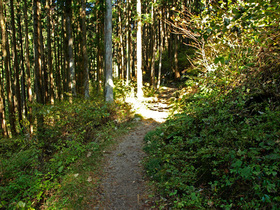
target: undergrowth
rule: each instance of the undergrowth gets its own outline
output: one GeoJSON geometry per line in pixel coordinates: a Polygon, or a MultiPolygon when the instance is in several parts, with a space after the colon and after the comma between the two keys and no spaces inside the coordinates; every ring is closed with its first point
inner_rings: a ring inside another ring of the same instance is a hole
{"type": "Polygon", "coordinates": [[[86,191],[91,187],[92,189],[97,183],[97,169],[105,147],[109,144],[114,133],[123,132],[125,123],[131,119],[130,107],[126,104],[106,104],[102,101],[95,98],[83,101],[79,99],[73,101],[73,103],[65,102],[61,102],[60,104],[40,106],[38,109],[38,115],[44,116],[44,121],[43,128],[37,131],[35,135],[31,137],[26,136],[5,140],[1,140],[0,150],[1,154],[0,159],[0,165],[1,169],[0,178],[0,209],[41,209],[45,208],[49,209],[74,208],[80,206],[86,205],[86,202],[93,199],[91,194],[86,191]]]}
{"type": "Polygon", "coordinates": [[[180,90],[178,100],[174,101],[177,114],[170,117],[168,121],[158,129],[147,134],[145,138],[146,144],[144,149],[149,155],[144,162],[148,178],[155,184],[158,193],[163,200],[158,207],[163,208],[167,206],[176,209],[280,209],[280,203],[280,104],[280,100],[279,24],[275,19],[279,3],[269,4],[265,1],[257,1],[257,3],[239,1],[228,5],[227,9],[223,4],[210,5],[202,14],[203,24],[199,22],[199,16],[189,20],[192,24],[192,28],[196,23],[203,25],[195,32],[201,34],[202,40],[194,40],[195,44],[203,43],[202,48],[197,48],[198,54],[198,59],[194,61],[195,67],[201,73],[195,77],[190,77],[186,83],[186,87],[180,90]]]}
{"type": "Polygon", "coordinates": [[[257,114],[250,114],[246,103],[221,99],[219,101],[209,100],[197,102],[193,105],[191,113],[184,113],[176,115],[160,128],[148,134],[145,138],[146,142],[145,151],[150,155],[146,163],[147,174],[156,184],[161,195],[169,200],[175,208],[248,208],[279,208],[280,200],[279,192],[280,188],[279,173],[280,145],[280,110],[271,110],[268,104],[264,109],[259,108],[257,114]]]}

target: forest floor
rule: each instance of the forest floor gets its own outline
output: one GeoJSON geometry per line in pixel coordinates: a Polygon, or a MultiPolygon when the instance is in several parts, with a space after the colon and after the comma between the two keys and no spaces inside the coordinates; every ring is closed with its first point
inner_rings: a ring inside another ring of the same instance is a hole
{"type": "Polygon", "coordinates": [[[127,101],[133,106],[135,113],[142,116],[144,118],[135,118],[139,121],[135,127],[125,135],[119,137],[115,140],[117,143],[107,151],[104,151],[105,155],[105,160],[103,166],[104,170],[102,174],[101,182],[99,191],[98,202],[89,207],[92,209],[100,209],[111,210],[115,209],[119,210],[138,209],[136,210],[146,209],[150,209],[154,202],[152,198],[148,198],[152,191],[144,179],[144,169],[142,163],[145,154],[142,149],[144,145],[144,138],[147,133],[155,128],[165,121],[169,114],[170,107],[169,100],[176,89],[174,88],[163,88],[158,97],[146,98],[141,102],[140,102],[130,97],[127,101]]]}

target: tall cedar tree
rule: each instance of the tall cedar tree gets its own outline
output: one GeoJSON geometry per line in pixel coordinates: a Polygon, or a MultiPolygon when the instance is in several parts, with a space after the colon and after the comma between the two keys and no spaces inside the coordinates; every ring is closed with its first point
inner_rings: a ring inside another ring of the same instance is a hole
{"type": "Polygon", "coordinates": [[[81,8],[82,26],[82,47],[83,61],[83,65],[84,83],[84,95],[85,99],[88,99],[90,97],[89,92],[89,75],[88,62],[87,45],[86,27],[86,0],[81,0],[81,8]]]}
{"type": "MultiPolygon", "coordinates": [[[[8,135],[7,131],[5,115],[4,98],[4,90],[2,90],[2,85],[0,85],[0,92],[1,96],[0,101],[0,117],[1,129],[0,134],[4,135],[2,136],[6,136],[8,135]]],[[[4,60],[5,64],[6,64],[7,56],[6,48],[5,25],[3,10],[3,2],[4,1],[0,0],[0,18],[2,34],[2,47],[4,60]]],[[[0,84],[4,84],[2,81],[1,76],[0,74],[0,84]]],[[[6,65],[4,66],[6,69],[6,65]]]]}
{"type": "Polygon", "coordinates": [[[142,91],[143,83],[142,66],[142,29],[141,24],[142,26],[141,20],[142,22],[141,15],[141,0],[137,0],[137,96],[140,100],[143,96],[143,89],[142,91]]]}
{"type": "Polygon", "coordinates": [[[68,62],[69,66],[70,79],[69,84],[72,96],[76,97],[76,86],[75,71],[75,67],[74,56],[73,52],[74,42],[72,34],[72,25],[71,21],[72,11],[72,0],[66,0],[66,27],[68,46],[68,54],[69,58],[68,62]]]}
{"type": "Polygon", "coordinates": [[[113,86],[112,67],[112,0],[106,0],[106,9],[104,29],[105,41],[105,101],[110,103],[113,102],[113,86]]]}
{"type": "Polygon", "coordinates": [[[12,98],[11,82],[10,78],[9,63],[9,53],[8,38],[6,29],[6,25],[5,21],[4,12],[3,1],[1,0],[1,6],[0,10],[1,16],[0,14],[1,21],[2,41],[2,47],[4,64],[5,72],[6,87],[6,91],[8,102],[9,118],[10,128],[12,136],[18,135],[17,134],[15,122],[15,117],[14,106],[12,98]]]}
{"type": "Polygon", "coordinates": [[[17,43],[16,34],[15,21],[14,8],[14,4],[13,0],[10,0],[11,18],[12,33],[13,47],[14,69],[16,81],[16,93],[17,107],[19,124],[21,129],[22,129],[23,125],[22,127],[22,104],[20,88],[20,82],[19,77],[20,73],[19,66],[17,48],[17,43]]]}
{"type": "Polygon", "coordinates": [[[33,133],[33,127],[32,110],[32,106],[31,106],[33,99],[31,84],[31,78],[30,63],[29,52],[29,48],[28,29],[28,25],[27,6],[27,0],[24,0],[24,14],[25,32],[25,48],[26,52],[25,55],[25,59],[27,74],[27,93],[29,105],[28,106],[28,115],[29,127],[29,131],[32,136],[33,133]]]}

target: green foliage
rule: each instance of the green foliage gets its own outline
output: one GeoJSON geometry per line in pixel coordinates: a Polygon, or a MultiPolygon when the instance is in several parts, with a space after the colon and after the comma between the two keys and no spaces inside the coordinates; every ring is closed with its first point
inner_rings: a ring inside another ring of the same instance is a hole
{"type": "Polygon", "coordinates": [[[237,208],[244,206],[248,208],[256,208],[273,206],[278,209],[280,188],[279,175],[280,171],[279,162],[280,158],[279,149],[280,112],[267,110],[251,116],[242,112],[247,106],[235,101],[228,103],[213,100],[212,103],[197,102],[190,114],[185,113],[174,116],[162,128],[147,134],[145,150],[150,155],[146,163],[147,174],[157,183],[161,194],[173,201],[173,205],[177,208],[201,207],[206,208],[213,207],[217,208],[229,206],[237,208]]]}
{"type": "Polygon", "coordinates": [[[279,2],[253,1],[238,1],[234,3],[230,2],[227,6],[221,2],[208,6],[199,17],[192,17],[188,31],[201,35],[192,42],[196,47],[198,55],[194,62],[195,68],[200,72],[199,77],[190,77],[186,83],[187,87],[179,91],[181,95],[175,103],[176,110],[182,113],[173,116],[159,129],[148,134],[146,140],[145,150],[149,155],[145,162],[147,174],[155,184],[160,195],[167,200],[168,204],[176,209],[198,208],[207,209],[280,209],[280,188],[279,173],[280,147],[279,142],[280,118],[279,87],[280,83],[279,44],[279,22],[276,17],[279,2]]]}
{"type": "MultiPolygon", "coordinates": [[[[178,69],[179,71],[185,73],[187,70],[188,72],[189,73],[185,75],[197,75],[197,71],[196,70],[191,68],[191,65],[190,60],[195,57],[194,52],[194,48],[191,46],[187,46],[184,44],[180,43],[180,45],[178,47],[178,69]]],[[[164,84],[168,84],[171,80],[172,83],[174,78],[174,72],[173,74],[171,70],[174,69],[173,56],[171,58],[170,55],[168,53],[167,49],[166,51],[163,52],[162,65],[162,73],[164,77],[163,82],[164,84]]],[[[184,77],[185,76],[181,77],[184,78],[184,77]]]]}
{"type": "MultiPolygon", "coordinates": [[[[64,102],[54,105],[38,106],[36,115],[40,116],[44,116],[44,123],[42,128],[37,130],[37,134],[29,139],[21,137],[17,139],[9,139],[9,142],[1,139],[0,174],[1,183],[0,186],[0,208],[11,209],[20,208],[25,209],[41,207],[44,203],[50,197],[60,191],[63,185],[63,192],[66,194],[74,191],[65,187],[62,182],[77,168],[82,157],[86,157],[89,153],[92,158],[89,162],[92,166],[98,162],[96,157],[101,156],[102,150],[109,140],[108,133],[115,130],[118,123],[130,119],[129,108],[126,104],[103,104],[103,102],[96,99],[83,101],[78,99],[72,103],[64,102]]],[[[54,206],[58,199],[56,196],[55,201],[49,202],[54,206]]],[[[65,196],[69,203],[72,198],[65,196]]],[[[69,178],[67,184],[71,184],[69,178]]],[[[77,183],[71,183],[76,186],[77,183]]],[[[63,204],[61,208],[67,205],[63,204]]]]}
{"type": "Polygon", "coordinates": [[[130,81],[130,83],[127,87],[126,83],[125,85],[126,81],[122,80],[118,80],[114,82],[114,97],[119,100],[123,100],[121,101],[124,102],[126,97],[134,94],[134,87],[136,87],[136,83],[134,81],[130,81]]]}

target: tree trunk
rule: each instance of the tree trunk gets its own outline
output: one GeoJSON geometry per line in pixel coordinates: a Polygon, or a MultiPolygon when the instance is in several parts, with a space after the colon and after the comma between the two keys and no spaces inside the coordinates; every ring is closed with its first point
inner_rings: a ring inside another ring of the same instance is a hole
{"type": "Polygon", "coordinates": [[[44,104],[43,93],[42,74],[42,69],[41,62],[42,64],[41,53],[41,44],[39,36],[40,36],[40,30],[39,23],[38,23],[40,20],[39,16],[40,0],[33,0],[33,9],[34,13],[33,17],[34,19],[33,23],[34,31],[34,54],[35,70],[34,68],[35,74],[35,80],[36,84],[35,85],[36,101],[41,104],[44,104]]]}
{"type": "MultiPolygon", "coordinates": [[[[55,75],[57,92],[57,96],[56,96],[60,102],[63,98],[62,88],[63,86],[61,77],[62,67],[62,57],[61,55],[63,50],[62,49],[63,43],[62,41],[60,42],[61,37],[63,37],[63,35],[59,36],[56,34],[59,33],[59,20],[58,7],[58,3],[56,6],[56,13],[54,16],[55,19],[54,20],[56,24],[55,25],[57,26],[53,27],[54,32],[55,42],[56,49],[55,48],[56,65],[56,70],[55,75]],[[57,52],[56,50],[57,49],[57,52]]],[[[61,25],[61,29],[63,26],[64,25],[61,25]]],[[[61,30],[61,34],[62,32],[64,30],[61,30]]],[[[63,38],[62,39],[63,41],[63,38]]]]}
{"type": "Polygon", "coordinates": [[[71,92],[72,96],[76,97],[76,89],[75,70],[75,65],[73,53],[73,45],[74,43],[72,35],[71,14],[72,16],[72,0],[66,0],[66,26],[68,45],[69,64],[70,78],[70,82],[69,80],[71,92]]]}
{"type": "MultiPolygon", "coordinates": [[[[155,17],[155,11],[154,6],[153,4],[152,9],[152,13],[151,17],[152,21],[151,28],[151,43],[152,48],[151,63],[151,76],[150,85],[153,89],[154,88],[156,87],[155,80],[155,62],[156,46],[156,34],[155,17]]],[[[154,0],[154,5],[156,2],[155,0],[154,0]]]]}
{"type": "MultiPolygon", "coordinates": [[[[117,71],[118,79],[122,79],[122,74],[121,70],[122,68],[121,64],[122,66],[121,58],[122,60],[121,49],[122,43],[121,45],[121,41],[120,38],[116,44],[116,49],[117,47],[116,52],[117,50],[116,54],[117,60],[116,58],[117,62],[117,71]]],[[[118,1],[116,1],[116,5],[115,6],[118,10],[118,15],[117,32],[117,37],[121,37],[122,30],[121,29],[121,24],[120,19],[121,21],[120,12],[121,14],[120,10],[121,10],[120,2],[121,4],[120,0],[118,1]]]]}
{"type": "Polygon", "coordinates": [[[84,98],[87,99],[90,97],[89,92],[89,75],[88,62],[87,45],[86,47],[87,42],[86,29],[86,23],[85,25],[86,19],[86,0],[81,0],[81,4],[82,8],[81,12],[82,22],[82,43],[83,64],[84,84],[84,98]]]}
{"type": "MultiPolygon", "coordinates": [[[[5,97],[4,95],[4,91],[2,89],[2,85],[0,85],[0,97],[1,95],[0,100],[0,124],[1,122],[0,135],[4,136],[2,137],[7,137],[8,135],[6,122],[5,113],[4,99],[5,97]]],[[[0,76],[0,84],[4,84],[2,80],[1,73],[0,76]]],[[[2,6],[0,5],[0,9],[1,11],[2,10],[2,6]]],[[[2,0],[0,0],[0,4],[1,4],[2,4],[2,0]]],[[[2,13],[0,10],[0,14],[1,16],[2,14],[2,13]]],[[[0,21],[2,18],[3,17],[0,17],[0,21]]]]}
{"type": "MultiPolygon", "coordinates": [[[[44,98],[43,94],[44,94],[42,78],[42,65],[41,50],[42,50],[40,38],[41,34],[40,24],[38,23],[42,20],[40,20],[40,8],[41,10],[40,0],[33,0],[33,15],[34,21],[33,19],[34,37],[34,54],[35,70],[34,68],[35,74],[35,86],[36,100],[38,104],[44,104],[44,98]]],[[[45,146],[47,144],[43,141],[44,135],[44,116],[40,113],[36,115],[37,119],[37,133],[38,139],[41,145],[40,146],[41,148],[45,146]]],[[[44,163],[43,161],[44,153],[44,149],[43,148],[41,153],[38,157],[39,167],[42,168],[44,163]]]]}
{"type": "Polygon", "coordinates": [[[78,40],[75,42],[74,53],[75,66],[76,84],[76,90],[77,94],[85,96],[84,95],[84,82],[83,61],[83,52],[82,45],[83,40],[82,35],[82,30],[80,22],[81,22],[81,18],[77,18],[76,22],[77,21],[78,22],[77,27],[77,34],[73,33],[73,40],[78,40]]]}
{"type": "Polygon", "coordinates": [[[49,103],[49,94],[48,81],[49,83],[48,73],[46,65],[45,53],[44,42],[43,32],[41,16],[41,2],[39,2],[38,9],[38,13],[39,37],[40,47],[41,63],[42,81],[42,88],[43,94],[42,92],[43,100],[43,104],[49,103]]]}
{"type": "Polygon", "coordinates": [[[22,94],[21,96],[22,106],[21,108],[25,110],[25,116],[28,117],[27,105],[26,100],[26,92],[25,88],[26,84],[25,77],[26,79],[25,72],[24,64],[23,47],[22,34],[21,23],[21,19],[20,14],[19,3],[18,5],[17,16],[18,22],[19,38],[20,44],[20,48],[21,54],[20,52],[21,66],[22,71],[21,76],[21,86],[22,94]]]}
{"type": "Polygon", "coordinates": [[[56,39],[57,52],[55,49],[56,65],[56,72],[55,76],[56,80],[57,96],[58,100],[61,101],[63,97],[62,90],[62,84],[61,73],[61,69],[62,69],[60,60],[61,56],[60,55],[62,52],[62,44],[60,44],[60,40],[59,36],[57,39],[57,30],[55,27],[54,32],[54,36],[56,39]]]}
{"type": "Polygon", "coordinates": [[[120,47],[121,59],[121,63],[120,67],[121,65],[120,71],[121,79],[124,80],[125,78],[124,71],[125,73],[124,66],[124,54],[123,39],[122,22],[121,13],[122,13],[121,10],[121,5],[119,5],[118,20],[119,18],[119,29],[120,43],[120,47]]]}
{"type": "Polygon", "coordinates": [[[48,0],[46,1],[47,17],[47,45],[48,51],[47,49],[48,55],[48,70],[50,77],[50,91],[49,89],[50,95],[50,103],[53,104],[54,104],[54,84],[52,62],[52,55],[51,38],[51,10],[50,6],[51,4],[50,0],[48,0]]]}
{"type": "MultiPolygon", "coordinates": [[[[104,22],[100,21],[103,19],[102,14],[100,10],[98,10],[97,14],[99,22],[98,21],[97,28],[97,42],[98,40],[97,48],[98,46],[97,53],[97,77],[98,85],[97,87],[98,93],[101,93],[103,85],[102,86],[103,80],[103,61],[102,57],[103,53],[102,46],[102,36],[103,32],[102,30],[103,26],[102,23],[104,22]]],[[[99,3],[101,4],[100,1],[99,3]]]]}
{"type": "Polygon", "coordinates": [[[180,73],[178,69],[178,35],[175,35],[174,42],[174,48],[175,46],[174,53],[174,66],[175,76],[175,80],[178,80],[180,77],[180,73]]]}
{"type": "Polygon", "coordinates": [[[158,74],[157,89],[159,89],[161,82],[161,78],[162,62],[163,46],[164,42],[163,37],[164,39],[163,23],[162,11],[160,8],[160,37],[159,52],[159,69],[158,74]]]}
{"type": "Polygon", "coordinates": [[[23,128],[22,123],[22,105],[20,87],[20,82],[19,77],[20,73],[18,59],[17,49],[16,32],[15,26],[14,9],[14,5],[13,0],[10,0],[11,16],[12,34],[13,45],[14,63],[14,68],[16,83],[16,91],[17,107],[19,124],[21,129],[23,128]]]}
{"type": "Polygon", "coordinates": [[[69,73],[69,65],[68,61],[69,61],[67,38],[67,33],[65,27],[66,29],[66,18],[65,16],[66,12],[66,8],[65,6],[65,11],[62,15],[62,20],[61,18],[62,26],[62,39],[61,44],[63,47],[63,52],[65,53],[61,53],[61,59],[62,65],[61,63],[62,69],[63,89],[63,97],[67,97],[67,94],[66,94],[69,90],[69,80],[70,82],[69,73]]]}
{"type": "Polygon", "coordinates": [[[131,5],[129,4],[131,4],[131,0],[128,0],[127,3],[127,18],[126,22],[127,34],[126,33],[127,39],[126,38],[127,42],[126,48],[127,50],[127,67],[126,71],[127,70],[126,74],[127,74],[126,84],[128,87],[130,80],[130,71],[131,73],[130,64],[130,53],[131,37],[131,29],[130,20],[130,16],[131,8],[130,10],[131,5]]]}
{"type": "Polygon", "coordinates": [[[150,70],[150,62],[149,64],[150,59],[149,59],[150,57],[149,52],[150,54],[149,48],[150,50],[150,38],[149,29],[147,25],[148,24],[144,25],[142,29],[141,29],[143,32],[143,38],[142,42],[145,43],[142,49],[142,55],[143,61],[142,66],[143,64],[143,69],[146,69],[146,71],[150,70]]]}
{"type": "Polygon", "coordinates": [[[137,0],[137,96],[140,100],[143,96],[143,92],[142,87],[143,87],[142,65],[142,37],[141,17],[141,0],[137,0]]]}
{"type": "Polygon", "coordinates": [[[13,136],[17,135],[15,123],[15,118],[14,107],[12,97],[11,84],[9,66],[9,54],[8,39],[4,14],[3,2],[4,1],[0,0],[0,20],[1,24],[2,40],[2,51],[4,63],[5,72],[6,86],[6,91],[8,102],[9,117],[9,121],[10,125],[11,133],[13,136]]]}
{"type": "Polygon", "coordinates": [[[113,86],[112,67],[112,0],[106,0],[106,8],[105,19],[104,30],[105,38],[104,36],[105,48],[105,101],[108,102],[112,103],[114,99],[113,98],[113,86]]]}

